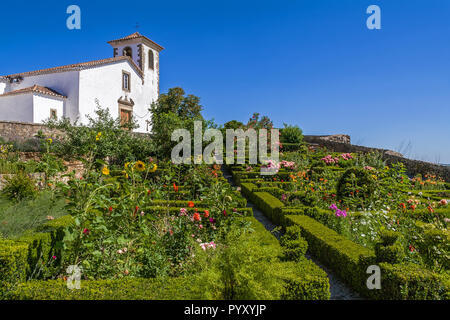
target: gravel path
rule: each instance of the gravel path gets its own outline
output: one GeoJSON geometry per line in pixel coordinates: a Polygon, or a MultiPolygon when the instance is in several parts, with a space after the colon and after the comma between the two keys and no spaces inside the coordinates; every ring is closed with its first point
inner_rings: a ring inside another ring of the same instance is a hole
{"type": "MultiPolygon", "coordinates": [[[[329,279],[331,300],[357,300],[362,299],[357,293],[352,290],[347,286],[328,268],[322,264],[317,260],[313,257],[306,253],[306,258],[312,261],[327,273],[329,279]]],[[[270,221],[254,204],[249,201],[248,200],[247,207],[252,207],[254,216],[268,231],[273,232],[271,231],[278,227],[270,221]]],[[[224,176],[232,186],[236,186],[235,185],[229,172],[223,165],[222,169],[224,176]]],[[[279,230],[272,233],[278,239],[284,234],[279,230]]]]}

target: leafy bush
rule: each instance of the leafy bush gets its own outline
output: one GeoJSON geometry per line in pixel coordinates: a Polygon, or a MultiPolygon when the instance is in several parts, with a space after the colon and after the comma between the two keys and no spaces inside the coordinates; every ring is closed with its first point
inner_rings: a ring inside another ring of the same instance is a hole
{"type": "Polygon", "coordinates": [[[337,183],[337,199],[354,208],[366,208],[374,194],[376,188],[376,184],[374,179],[371,175],[368,170],[354,167],[346,170],[337,183]]]}
{"type": "Polygon", "coordinates": [[[19,201],[23,199],[31,199],[35,198],[38,192],[35,181],[26,174],[22,172],[20,172],[12,176],[6,178],[6,183],[1,191],[2,195],[11,200],[19,201]]]}
{"type": "Polygon", "coordinates": [[[27,245],[22,243],[18,243],[8,240],[0,240],[0,300],[9,297],[19,283],[26,280],[27,256],[28,250],[27,245]]]}
{"type": "Polygon", "coordinates": [[[140,159],[145,159],[155,154],[155,150],[151,140],[147,137],[129,131],[137,126],[134,123],[130,124],[121,124],[120,119],[113,119],[110,114],[108,109],[103,109],[97,102],[97,107],[95,111],[95,117],[88,117],[89,122],[87,126],[80,126],[76,123],[72,124],[69,119],[65,118],[59,121],[51,120],[46,124],[51,128],[55,128],[60,130],[64,133],[64,137],[54,142],[52,149],[57,155],[66,158],[84,158],[88,157],[94,160],[109,158],[110,163],[123,163],[127,161],[134,161],[140,159]]]}
{"type": "Polygon", "coordinates": [[[303,133],[302,131],[297,125],[293,126],[284,123],[284,127],[281,131],[281,142],[283,143],[300,144],[303,140],[303,133]]]}
{"type": "Polygon", "coordinates": [[[299,261],[303,259],[307,251],[308,245],[305,239],[301,237],[301,229],[297,226],[291,226],[286,229],[286,233],[280,238],[280,243],[283,248],[283,254],[287,260],[295,261],[299,261]]]}

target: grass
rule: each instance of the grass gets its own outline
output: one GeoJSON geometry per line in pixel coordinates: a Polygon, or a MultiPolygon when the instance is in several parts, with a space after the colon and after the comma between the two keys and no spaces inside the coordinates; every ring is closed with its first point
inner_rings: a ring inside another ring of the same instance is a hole
{"type": "Polygon", "coordinates": [[[57,218],[66,214],[64,207],[65,202],[63,198],[58,198],[50,191],[44,191],[39,194],[37,198],[33,200],[24,200],[17,203],[2,197],[0,197],[0,238],[14,239],[21,236],[25,231],[34,229],[47,221],[47,216],[51,216],[57,218]]]}

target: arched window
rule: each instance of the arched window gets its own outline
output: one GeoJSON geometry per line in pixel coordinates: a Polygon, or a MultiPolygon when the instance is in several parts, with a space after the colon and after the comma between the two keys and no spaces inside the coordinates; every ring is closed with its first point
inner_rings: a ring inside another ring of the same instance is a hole
{"type": "Polygon", "coordinates": [[[152,50],[149,50],[149,69],[152,69],[153,71],[154,67],[154,54],[152,50]]]}
{"type": "Polygon", "coordinates": [[[128,57],[132,58],[132,49],[129,47],[125,47],[123,50],[123,56],[130,56],[128,57]]]}

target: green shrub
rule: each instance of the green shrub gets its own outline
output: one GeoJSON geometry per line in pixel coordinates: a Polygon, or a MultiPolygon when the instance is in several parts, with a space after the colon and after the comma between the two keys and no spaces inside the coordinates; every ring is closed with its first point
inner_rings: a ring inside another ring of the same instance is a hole
{"type": "Polygon", "coordinates": [[[327,274],[310,260],[303,259],[302,261],[284,263],[279,266],[281,273],[281,277],[285,283],[283,291],[280,298],[283,300],[326,300],[330,299],[330,287],[327,274]]]}
{"type": "Polygon", "coordinates": [[[345,204],[353,208],[364,208],[368,206],[374,194],[376,188],[376,184],[374,179],[369,172],[369,171],[362,168],[355,168],[350,168],[345,171],[339,180],[337,186],[337,199],[342,201],[345,204]]]}
{"type": "Polygon", "coordinates": [[[279,216],[280,209],[285,205],[281,201],[270,194],[266,192],[255,192],[253,200],[255,204],[259,209],[263,211],[265,215],[275,223],[280,224],[280,214],[279,216]]]}
{"type": "Polygon", "coordinates": [[[11,200],[19,201],[23,199],[32,199],[36,197],[38,192],[36,185],[35,184],[37,183],[26,174],[22,172],[17,174],[6,178],[6,183],[3,188],[1,192],[2,195],[11,200]]]}
{"type": "Polygon", "coordinates": [[[375,246],[375,253],[377,258],[377,262],[387,262],[393,264],[400,263],[404,259],[405,255],[404,249],[402,244],[398,242],[395,243],[390,245],[385,246],[381,243],[376,243],[375,246]]]}
{"type": "Polygon", "coordinates": [[[308,243],[308,252],[317,257],[320,261],[336,271],[339,277],[352,287],[363,295],[367,295],[366,281],[367,277],[366,271],[367,267],[375,261],[375,256],[372,251],[349,240],[311,218],[306,216],[301,216],[291,215],[286,218],[288,225],[296,225],[300,227],[302,236],[308,243]]]}
{"type": "Polygon", "coordinates": [[[443,274],[439,274],[423,268],[414,264],[398,264],[380,263],[381,279],[381,290],[371,290],[370,297],[375,299],[414,300],[450,300],[450,276],[443,274]]]}
{"type": "Polygon", "coordinates": [[[11,298],[15,300],[172,300],[203,299],[202,292],[195,291],[198,286],[190,278],[154,278],[148,279],[136,278],[131,279],[109,280],[97,280],[93,281],[85,280],[81,280],[80,289],[68,289],[66,282],[61,280],[35,281],[31,281],[20,284],[13,294],[11,298]]]}
{"type": "Polygon", "coordinates": [[[284,258],[288,260],[295,261],[299,261],[303,259],[307,251],[308,245],[305,239],[301,237],[301,229],[297,226],[291,226],[286,229],[286,233],[280,238],[280,244],[283,248],[284,258]]]}
{"type": "Polygon", "coordinates": [[[300,144],[303,140],[303,133],[301,129],[297,126],[293,126],[286,124],[284,124],[284,128],[281,130],[280,135],[280,139],[283,144],[285,143],[300,144]]]}
{"type": "Polygon", "coordinates": [[[383,246],[389,246],[394,244],[398,240],[401,235],[399,232],[397,232],[389,230],[380,230],[380,232],[378,234],[380,238],[380,241],[383,246]]]}
{"type": "Polygon", "coordinates": [[[415,232],[413,239],[414,243],[425,263],[431,269],[439,271],[444,270],[450,270],[450,231],[447,229],[437,229],[433,224],[417,223],[419,227],[418,232],[415,232]]]}
{"type": "Polygon", "coordinates": [[[287,216],[287,222],[291,225],[299,225],[302,231],[302,235],[308,242],[308,251],[322,262],[337,272],[338,276],[363,296],[376,299],[392,299],[396,300],[411,299],[450,299],[450,281],[448,275],[434,272],[413,264],[392,264],[383,262],[379,264],[381,271],[381,290],[368,290],[365,283],[368,278],[366,271],[368,266],[376,264],[376,258],[373,252],[348,240],[317,222],[306,216],[287,216]]]}
{"type": "Polygon", "coordinates": [[[0,240],[0,300],[3,299],[8,298],[17,285],[18,284],[26,280],[27,262],[28,246],[23,243],[19,243],[9,240],[0,240]]]}

